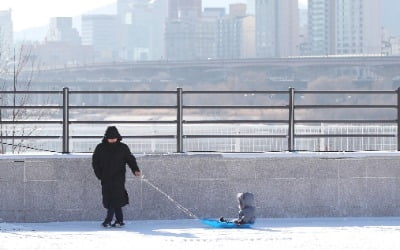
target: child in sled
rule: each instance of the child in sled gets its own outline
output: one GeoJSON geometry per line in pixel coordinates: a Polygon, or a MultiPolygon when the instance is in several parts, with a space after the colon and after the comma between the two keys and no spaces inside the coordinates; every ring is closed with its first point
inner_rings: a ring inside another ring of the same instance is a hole
{"type": "Polygon", "coordinates": [[[246,193],[239,193],[237,194],[237,198],[239,205],[239,217],[236,219],[232,221],[227,220],[221,216],[220,221],[223,222],[232,223],[232,222],[238,225],[245,224],[254,224],[255,222],[255,217],[254,196],[253,194],[249,192],[244,192],[246,193]]]}

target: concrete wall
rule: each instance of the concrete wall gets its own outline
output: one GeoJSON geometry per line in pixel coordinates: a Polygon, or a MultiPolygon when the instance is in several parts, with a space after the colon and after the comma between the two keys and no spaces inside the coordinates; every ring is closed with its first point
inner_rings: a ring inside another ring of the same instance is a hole
{"type": "MultiPolygon", "coordinates": [[[[174,200],[200,217],[237,217],[236,192],[250,191],[255,194],[258,217],[305,217],[336,216],[400,216],[400,153],[376,154],[326,153],[320,154],[279,153],[275,154],[182,154],[137,156],[138,162],[146,179],[147,179],[174,200]]],[[[91,166],[91,155],[60,155],[56,156],[0,156],[0,220],[11,222],[42,222],[51,221],[104,220],[105,210],[102,206],[100,183],[94,176],[91,166]]],[[[139,219],[172,219],[189,218],[173,202],[140,178],[134,177],[128,172],[126,185],[130,198],[130,204],[123,209],[126,220],[139,219]]]]}

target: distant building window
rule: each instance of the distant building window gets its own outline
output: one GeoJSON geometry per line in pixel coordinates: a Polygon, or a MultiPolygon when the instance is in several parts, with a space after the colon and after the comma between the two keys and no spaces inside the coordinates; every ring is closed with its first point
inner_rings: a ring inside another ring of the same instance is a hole
{"type": "Polygon", "coordinates": [[[127,24],[132,24],[133,22],[132,13],[126,13],[124,23],[127,24]]]}

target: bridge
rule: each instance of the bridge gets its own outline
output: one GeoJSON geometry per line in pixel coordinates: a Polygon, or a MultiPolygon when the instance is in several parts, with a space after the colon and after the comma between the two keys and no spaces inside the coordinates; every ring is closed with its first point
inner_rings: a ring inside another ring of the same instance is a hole
{"type": "Polygon", "coordinates": [[[34,77],[35,86],[41,86],[37,89],[43,90],[50,85],[58,88],[67,87],[83,90],[109,90],[113,89],[128,90],[146,89],[157,90],[169,90],[174,89],[178,86],[183,87],[194,87],[199,90],[204,89],[204,85],[210,84],[216,89],[248,89],[263,90],[267,89],[284,90],[291,86],[300,89],[306,89],[308,83],[321,78],[339,78],[344,76],[354,80],[363,89],[369,89],[371,82],[378,80],[386,84],[385,88],[381,83],[381,88],[390,89],[397,88],[399,84],[393,84],[394,79],[400,78],[400,56],[323,56],[316,57],[268,58],[221,60],[216,59],[192,61],[171,61],[167,60],[157,61],[125,62],[118,62],[102,64],[85,65],[52,69],[43,69],[34,77]],[[236,82],[232,88],[232,81],[236,82]]]}
{"type": "Polygon", "coordinates": [[[307,57],[273,58],[261,58],[239,59],[219,59],[179,61],[162,60],[154,61],[120,62],[107,63],[101,64],[86,65],[74,67],[66,67],[55,69],[48,69],[43,72],[57,72],[74,71],[78,72],[82,70],[102,70],[109,69],[120,70],[129,69],[133,70],[142,69],[140,70],[149,69],[157,70],[172,69],[177,69],[200,68],[206,69],[225,68],[237,68],[260,67],[295,67],[324,66],[380,66],[400,66],[400,56],[378,56],[329,56],[307,57]]]}

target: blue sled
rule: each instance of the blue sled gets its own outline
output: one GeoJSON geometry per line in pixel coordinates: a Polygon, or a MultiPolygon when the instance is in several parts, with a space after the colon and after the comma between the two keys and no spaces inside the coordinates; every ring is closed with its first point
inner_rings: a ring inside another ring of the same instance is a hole
{"type": "Polygon", "coordinates": [[[220,222],[219,220],[211,219],[200,219],[201,222],[206,225],[216,228],[252,228],[250,227],[254,224],[241,224],[239,225],[232,222],[220,222]]]}

